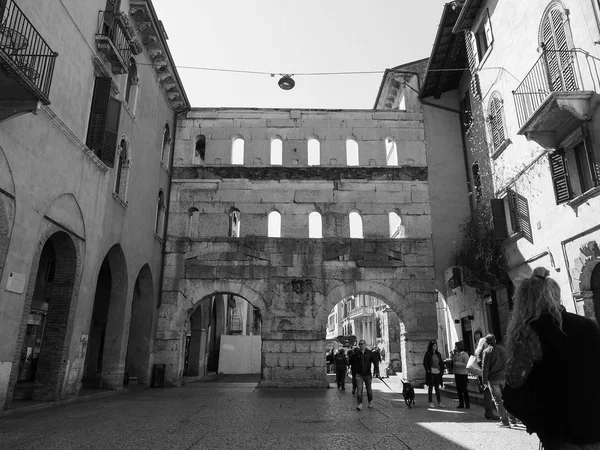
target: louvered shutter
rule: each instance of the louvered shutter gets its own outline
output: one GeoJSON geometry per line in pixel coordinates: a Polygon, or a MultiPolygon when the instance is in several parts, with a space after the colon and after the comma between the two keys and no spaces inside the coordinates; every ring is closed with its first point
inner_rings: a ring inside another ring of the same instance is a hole
{"type": "Polygon", "coordinates": [[[492,138],[494,149],[498,149],[505,140],[505,136],[502,113],[502,108],[503,106],[502,101],[499,97],[493,96],[490,102],[490,126],[492,138]]]}
{"type": "Polygon", "coordinates": [[[94,151],[95,154],[99,156],[102,150],[104,141],[104,132],[106,124],[107,115],[110,96],[111,84],[111,77],[97,77],[95,83],[93,95],[86,143],[87,147],[94,151]]]}
{"type": "Polygon", "coordinates": [[[559,10],[553,7],[545,17],[542,24],[542,40],[546,59],[549,87],[550,91],[578,91],[578,86],[575,75],[573,56],[570,51],[572,46],[570,45],[565,24],[565,15],[559,10]]]}
{"type": "Polygon", "coordinates": [[[470,86],[471,92],[474,98],[481,101],[481,91],[477,69],[477,64],[478,62],[476,54],[476,45],[475,38],[473,34],[470,30],[465,30],[465,44],[467,52],[468,61],[471,74],[471,79],[470,86]]]}
{"type": "Polygon", "coordinates": [[[591,174],[593,186],[600,186],[600,165],[595,157],[591,141],[587,135],[587,130],[585,135],[584,143],[590,167],[591,174]]]}
{"type": "Polygon", "coordinates": [[[572,198],[565,156],[563,148],[549,154],[549,161],[553,186],[554,186],[554,190],[557,204],[564,203],[572,198]]]}
{"type": "Polygon", "coordinates": [[[504,200],[500,199],[491,199],[490,202],[493,221],[493,225],[494,229],[493,233],[495,241],[503,241],[509,237],[505,211],[504,206],[504,200]]]}
{"type": "Polygon", "coordinates": [[[524,237],[531,243],[533,243],[532,231],[531,227],[530,218],[527,199],[517,193],[514,193],[515,207],[515,211],[519,225],[519,231],[523,232],[524,237]]]}
{"type": "Polygon", "coordinates": [[[103,162],[109,167],[114,167],[118,135],[121,106],[121,102],[113,97],[110,97],[109,101],[107,117],[103,144],[100,157],[103,162]]]}
{"type": "Polygon", "coordinates": [[[507,199],[509,208],[508,208],[510,216],[510,221],[512,229],[514,233],[521,231],[520,226],[517,215],[516,197],[516,193],[511,190],[507,190],[507,199]]]}

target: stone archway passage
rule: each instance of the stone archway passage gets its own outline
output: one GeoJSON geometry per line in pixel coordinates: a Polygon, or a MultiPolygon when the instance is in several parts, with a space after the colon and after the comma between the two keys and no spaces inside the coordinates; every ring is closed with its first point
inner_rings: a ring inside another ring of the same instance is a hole
{"type": "Polygon", "coordinates": [[[590,285],[593,297],[595,313],[595,316],[598,323],[600,323],[600,263],[595,266],[592,272],[590,285]]]}

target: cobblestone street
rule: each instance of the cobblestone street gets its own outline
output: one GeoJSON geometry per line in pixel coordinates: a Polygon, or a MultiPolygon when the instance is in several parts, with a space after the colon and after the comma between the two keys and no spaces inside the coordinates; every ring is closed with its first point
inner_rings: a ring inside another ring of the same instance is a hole
{"type": "Polygon", "coordinates": [[[123,394],[31,412],[15,412],[0,419],[0,449],[232,449],[439,449],[533,449],[538,447],[538,439],[526,433],[523,427],[504,429],[483,418],[483,408],[475,405],[471,410],[457,410],[455,401],[445,397],[446,409],[428,409],[426,391],[417,388],[416,406],[409,410],[402,399],[399,376],[385,380],[394,392],[378,380],[374,382],[374,408],[357,411],[351,389],[306,390],[256,389],[256,382],[222,381],[188,383],[183,389],[154,389],[123,394]]]}

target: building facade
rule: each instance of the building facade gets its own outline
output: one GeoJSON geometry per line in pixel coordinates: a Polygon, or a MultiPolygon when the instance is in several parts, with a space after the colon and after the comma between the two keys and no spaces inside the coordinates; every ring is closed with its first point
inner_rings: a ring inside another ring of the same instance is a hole
{"type": "Polygon", "coordinates": [[[165,33],[150,0],[98,0],[84,3],[36,2],[2,0],[0,8],[0,409],[8,408],[13,400],[58,400],[76,396],[82,386],[117,389],[130,377],[149,384],[160,289],[166,211],[176,114],[190,107],[168,50],[165,33]]]}

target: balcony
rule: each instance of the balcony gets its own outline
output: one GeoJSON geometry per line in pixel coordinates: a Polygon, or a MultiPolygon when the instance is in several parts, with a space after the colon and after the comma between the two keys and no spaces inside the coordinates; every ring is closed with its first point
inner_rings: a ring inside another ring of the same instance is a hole
{"type": "Polygon", "coordinates": [[[591,119],[598,99],[600,60],[580,48],[562,51],[544,51],[513,94],[520,129],[518,133],[536,142],[546,148],[558,148],[560,144],[579,123],[591,119]]]}
{"type": "Polygon", "coordinates": [[[113,74],[124,74],[128,72],[129,62],[132,54],[131,45],[131,41],[133,37],[124,23],[123,15],[109,11],[100,11],[98,18],[98,26],[96,36],[96,45],[99,51],[103,53],[111,65],[113,74]]]}
{"type": "Polygon", "coordinates": [[[374,313],[374,308],[369,306],[358,306],[360,307],[353,308],[350,312],[348,316],[348,319],[354,319],[354,320],[362,318],[368,318],[373,317],[374,313]]]}
{"type": "Polygon", "coordinates": [[[4,2],[0,1],[0,121],[25,113],[38,111],[40,103],[47,105],[50,104],[49,94],[57,53],[53,52],[21,10],[12,0],[7,0],[4,2]]]}

